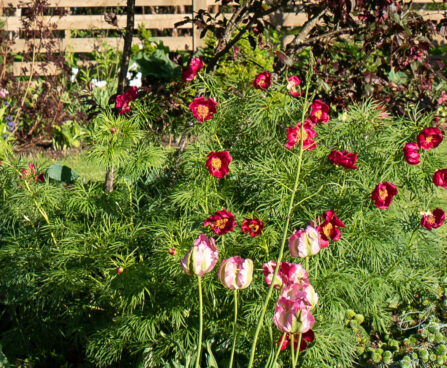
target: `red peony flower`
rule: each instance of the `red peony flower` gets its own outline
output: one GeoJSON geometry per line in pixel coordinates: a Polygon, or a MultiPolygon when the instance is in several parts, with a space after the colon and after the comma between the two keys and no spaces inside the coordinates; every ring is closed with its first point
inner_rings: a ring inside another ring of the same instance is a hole
{"type": "Polygon", "coordinates": [[[262,72],[256,76],[255,80],[253,83],[253,84],[256,89],[267,90],[271,85],[272,84],[271,79],[271,74],[268,72],[262,72]]]}
{"type": "MultiPolygon", "coordinates": [[[[308,345],[313,343],[315,339],[314,331],[310,330],[307,332],[302,334],[302,336],[300,346],[300,352],[304,351],[307,347],[308,345]]],[[[291,343],[291,339],[290,334],[286,334],[286,336],[281,347],[281,351],[282,351],[288,348],[288,347],[291,343]]],[[[294,337],[294,348],[296,351],[297,347],[299,338],[299,334],[295,332],[294,337]]],[[[278,341],[278,347],[281,342],[282,338],[282,334],[278,341]]]]}
{"type": "Polygon", "coordinates": [[[201,58],[202,57],[196,57],[191,59],[190,63],[182,75],[182,80],[187,81],[192,81],[197,73],[204,67],[204,64],[201,58]]]}
{"type": "Polygon", "coordinates": [[[229,152],[225,150],[221,152],[212,152],[208,155],[208,159],[206,165],[211,175],[220,179],[225,177],[229,172],[229,165],[232,160],[232,158],[229,152]]]}
{"type": "Polygon", "coordinates": [[[442,91],[437,101],[438,104],[440,105],[447,101],[447,95],[446,91],[442,91]]]}
{"type": "Polygon", "coordinates": [[[447,189],[447,169],[440,169],[442,170],[437,170],[433,176],[433,181],[436,186],[441,186],[447,189]]]}
{"type": "Polygon", "coordinates": [[[129,105],[131,101],[136,99],[138,96],[138,91],[136,87],[130,87],[128,91],[125,93],[121,95],[117,95],[116,98],[116,106],[115,104],[116,109],[119,109],[119,114],[124,114],[130,111],[131,106],[129,105]]]}
{"type": "Polygon", "coordinates": [[[252,219],[244,219],[241,227],[243,232],[245,233],[249,232],[251,237],[255,237],[259,235],[260,235],[263,230],[264,226],[263,222],[259,219],[256,218],[252,219]]]}
{"type": "Polygon", "coordinates": [[[425,212],[421,220],[421,226],[426,228],[429,230],[440,227],[444,222],[445,218],[445,213],[442,209],[438,208],[437,208],[430,212],[425,212]]]}
{"type": "Polygon", "coordinates": [[[213,98],[206,99],[203,97],[198,97],[193,100],[189,107],[195,118],[201,123],[212,118],[215,113],[217,112],[216,108],[218,104],[213,98]]]}
{"type": "Polygon", "coordinates": [[[430,128],[424,128],[420,134],[418,135],[417,140],[419,147],[425,150],[427,150],[438,147],[440,143],[441,143],[443,139],[443,135],[441,131],[437,128],[433,127],[428,127],[430,128]]]}
{"type": "Polygon", "coordinates": [[[328,247],[330,238],[333,241],[338,241],[341,237],[341,233],[338,228],[339,227],[345,228],[345,224],[338,218],[332,210],[325,211],[325,220],[322,224],[317,227],[317,231],[319,232],[320,236],[320,248],[324,248],[328,247]]]}
{"type": "Polygon", "coordinates": [[[301,82],[301,80],[296,76],[290,76],[288,79],[288,83],[287,88],[291,96],[296,97],[298,97],[297,98],[302,96],[304,92],[299,91],[299,86],[301,82]]]}
{"type": "MultiPolygon", "coordinates": [[[[312,138],[316,137],[317,133],[312,129],[312,123],[310,120],[306,120],[304,124],[303,137],[303,150],[314,150],[317,146],[315,142],[312,138]]],[[[297,123],[293,128],[288,127],[288,141],[285,146],[289,149],[293,148],[297,142],[300,142],[301,138],[301,123],[297,123]]]]}
{"type": "Polygon", "coordinates": [[[222,211],[217,211],[216,213],[205,220],[203,226],[210,226],[212,231],[217,235],[222,235],[232,231],[234,231],[234,227],[236,224],[234,220],[234,215],[230,212],[225,209],[220,210],[222,211]]]}
{"type": "Polygon", "coordinates": [[[376,207],[380,209],[388,209],[392,202],[394,196],[398,193],[397,189],[395,185],[389,182],[384,182],[383,184],[379,182],[372,193],[372,200],[375,201],[376,207]]]}
{"type": "Polygon", "coordinates": [[[419,147],[416,143],[412,142],[410,142],[405,145],[403,149],[404,153],[405,159],[408,163],[412,165],[416,165],[420,163],[420,160],[419,147]]]}
{"type": "Polygon", "coordinates": [[[328,157],[330,161],[337,165],[344,167],[346,169],[358,169],[355,165],[357,158],[357,154],[356,152],[352,153],[347,151],[348,150],[340,151],[332,150],[328,157]]]}
{"type": "Polygon", "coordinates": [[[329,110],[329,106],[322,101],[318,99],[314,101],[310,107],[311,111],[310,112],[310,119],[314,124],[319,123],[327,123],[329,120],[329,116],[328,114],[329,110]]]}

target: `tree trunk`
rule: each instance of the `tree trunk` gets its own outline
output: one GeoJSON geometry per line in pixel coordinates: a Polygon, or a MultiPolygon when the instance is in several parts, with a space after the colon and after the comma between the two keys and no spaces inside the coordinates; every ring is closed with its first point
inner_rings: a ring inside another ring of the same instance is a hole
{"type": "Polygon", "coordinates": [[[113,192],[114,188],[114,182],[115,176],[114,167],[112,166],[108,168],[106,172],[105,183],[105,190],[108,194],[109,193],[113,192]]]}
{"type": "Polygon", "coordinates": [[[135,9],[135,0],[127,0],[127,22],[124,43],[122,59],[120,72],[117,93],[120,94],[124,94],[125,82],[126,78],[128,69],[132,43],[134,27],[135,9]]]}

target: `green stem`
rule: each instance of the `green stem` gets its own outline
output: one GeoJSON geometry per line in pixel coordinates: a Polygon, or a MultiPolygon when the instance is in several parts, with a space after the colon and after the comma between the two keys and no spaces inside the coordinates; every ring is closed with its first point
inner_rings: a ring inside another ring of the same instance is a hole
{"type": "Polygon", "coordinates": [[[309,271],[309,257],[306,257],[305,260],[305,264],[306,264],[305,268],[308,273],[309,271]]]}
{"type": "Polygon", "coordinates": [[[230,368],[232,368],[236,343],[237,335],[237,325],[238,305],[238,292],[236,288],[234,291],[234,316],[233,335],[233,342],[229,367],[230,368]]]}
{"type": "Polygon", "coordinates": [[[221,242],[222,246],[221,251],[222,255],[224,252],[224,235],[222,235],[221,238],[221,242]]]}
{"type": "Polygon", "coordinates": [[[408,243],[405,250],[404,250],[399,258],[386,272],[384,276],[387,277],[394,268],[399,265],[402,260],[407,254],[412,245],[414,238],[415,232],[416,234],[416,228],[412,233],[411,235],[408,243]]]}
{"type": "Polygon", "coordinates": [[[201,350],[202,344],[203,324],[203,307],[202,292],[201,277],[197,275],[198,279],[199,300],[200,315],[199,313],[199,336],[197,352],[197,356],[195,368],[199,368],[200,366],[201,350]]]}
{"type": "MultiPolygon", "coordinates": [[[[297,169],[295,177],[295,182],[290,201],[281,245],[278,257],[276,262],[276,266],[272,280],[276,279],[283,256],[289,228],[290,219],[293,207],[293,205],[299,182],[302,164],[303,152],[303,138],[300,141],[300,150],[297,169]]],[[[261,312],[256,329],[252,344],[248,368],[252,368],[253,366],[257,342],[261,328],[262,328],[266,311],[273,292],[274,282],[272,281],[268,290],[261,312]]],[[[306,87],[306,92],[302,115],[301,133],[301,137],[303,137],[304,123],[304,118],[308,108],[307,103],[309,86],[309,82],[306,87]]]]}
{"type": "Polygon", "coordinates": [[[297,352],[293,366],[294,368],[297,365],[300,353],[300,348],[302,337],[302,333],[299,334],[299,335],[297,347],[297,352]]]}
{"type": "Polygon", "coordinates": [[[272,367],[274,368],[276,363],[279,356],[280,351],[281,353],[281,348],[285,339],[287,333],[283,333],[282,338],[277,349],[274,359],[270,367],[272,367]]]}
{"type": "Polygon", "coordinates": [[[294,340],[294,335],[292,332],[291,337],[291,345],[290,343],[291,350],[291,354],[292,368],[294,368],[296,367],[295,358],[294,340]]]}
{"type": "Polygon", "coordinates": [[[132,228],[133,228],[134,224],[133,217],[133,202],[132,191],[131,187],[127,181],[128,180],[124,180],[127,187],[129,193],[129,197],[130,213],[130,220],[132,228]]]}
{"type": "Polygon", "coordinates": [[[219,144],[220,147],[222,151],[224,150],[222,145],[216,133],[214,133],[216,139],[218,144],[219,144]]]}

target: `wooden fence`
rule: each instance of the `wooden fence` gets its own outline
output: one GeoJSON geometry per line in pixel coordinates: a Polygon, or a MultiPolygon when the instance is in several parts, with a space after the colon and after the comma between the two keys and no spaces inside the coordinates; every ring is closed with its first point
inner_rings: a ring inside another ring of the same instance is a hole
{"type": "MultiPolygon", "coordinates": [[[[78,36],[81,31],[95,31],[106,34],[111,31],[124,28],[126,23],[126,15],[116,15],[116,26],[105,20],[104,13],[105,7],[110,11],[114,8],[126,6],[127,0],[49,0],[50,8],[64,8],[68,14],[60,18],[56,15],[44,15],[39,20],[46,24],[51,24],[54,31],[60,31],[57,48],[61,52],[89,53],[96,50],[101,51],[105,44],[118,48],[122,48],[122,37],[112,37],[108,36],[92,37],[78,36]],[[82,13],[97,13],[90,15],[75,15],[83,9],[82,13]]],[[[143,24],[145,28],[152,30],[155,37],[172,49],[183,50],[194,50],[201,46],[200,31],[188,24],[183,25],[175,29],[174,25],[187,15],[191,15],[201,9],[215,10],[216,2],[212,0],[136,0],[137,12],[135,19],[135,28],[143,24]]],[[[12,52],[19,53],[24,51],[27,43],[19,34],[22,27],[21,14],[25,12],[30,0],[0,0],[0,18],[5,22],[5,29],[15,41],[12,47],[12,52]]],[[[282,27],[295,27],[304,24],[307,19],[306,14],[283,13],[272,15],[270,20],[275,24],[282,27]]],[[[445,17],[445,11],[439,10],[424,10],[424,4],[443,3],[443,0],[413,0],[412,2],[423,8],[419,12],[424,18],[439,21],[445,17]]],[[[15,74],[20,74],[25,64],[16,62],[13,68],[15,74]]],[[[51,67],[41,71],[37,66],[36,72],[40,74],[51,74],[55,72],[51,67]]],[[[133,42],[138,44],[139,40],[135,38],[133,42]]],[[[45,53],[45,49],[41,49],[39,53],[45,53]]],[[[287,43],[288,37],[283,41],[287,43]]]]}

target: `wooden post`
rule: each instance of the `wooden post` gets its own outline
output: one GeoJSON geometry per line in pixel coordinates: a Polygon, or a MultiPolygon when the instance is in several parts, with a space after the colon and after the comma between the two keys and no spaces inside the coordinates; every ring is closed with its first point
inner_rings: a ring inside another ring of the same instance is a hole
{"type": "MultiPolygon", "coordinates": [[[[193,51],[197,51],[198,48],[203,46],[203,41],[200,37],[201,30],[196,26],[193,23],[192,30],[192,35],[193,51]]],[[[200,9],[204,9],[207,10],[207,0],[192,0],[192,15],[193,19],[194,17],[200,9]]]]}

